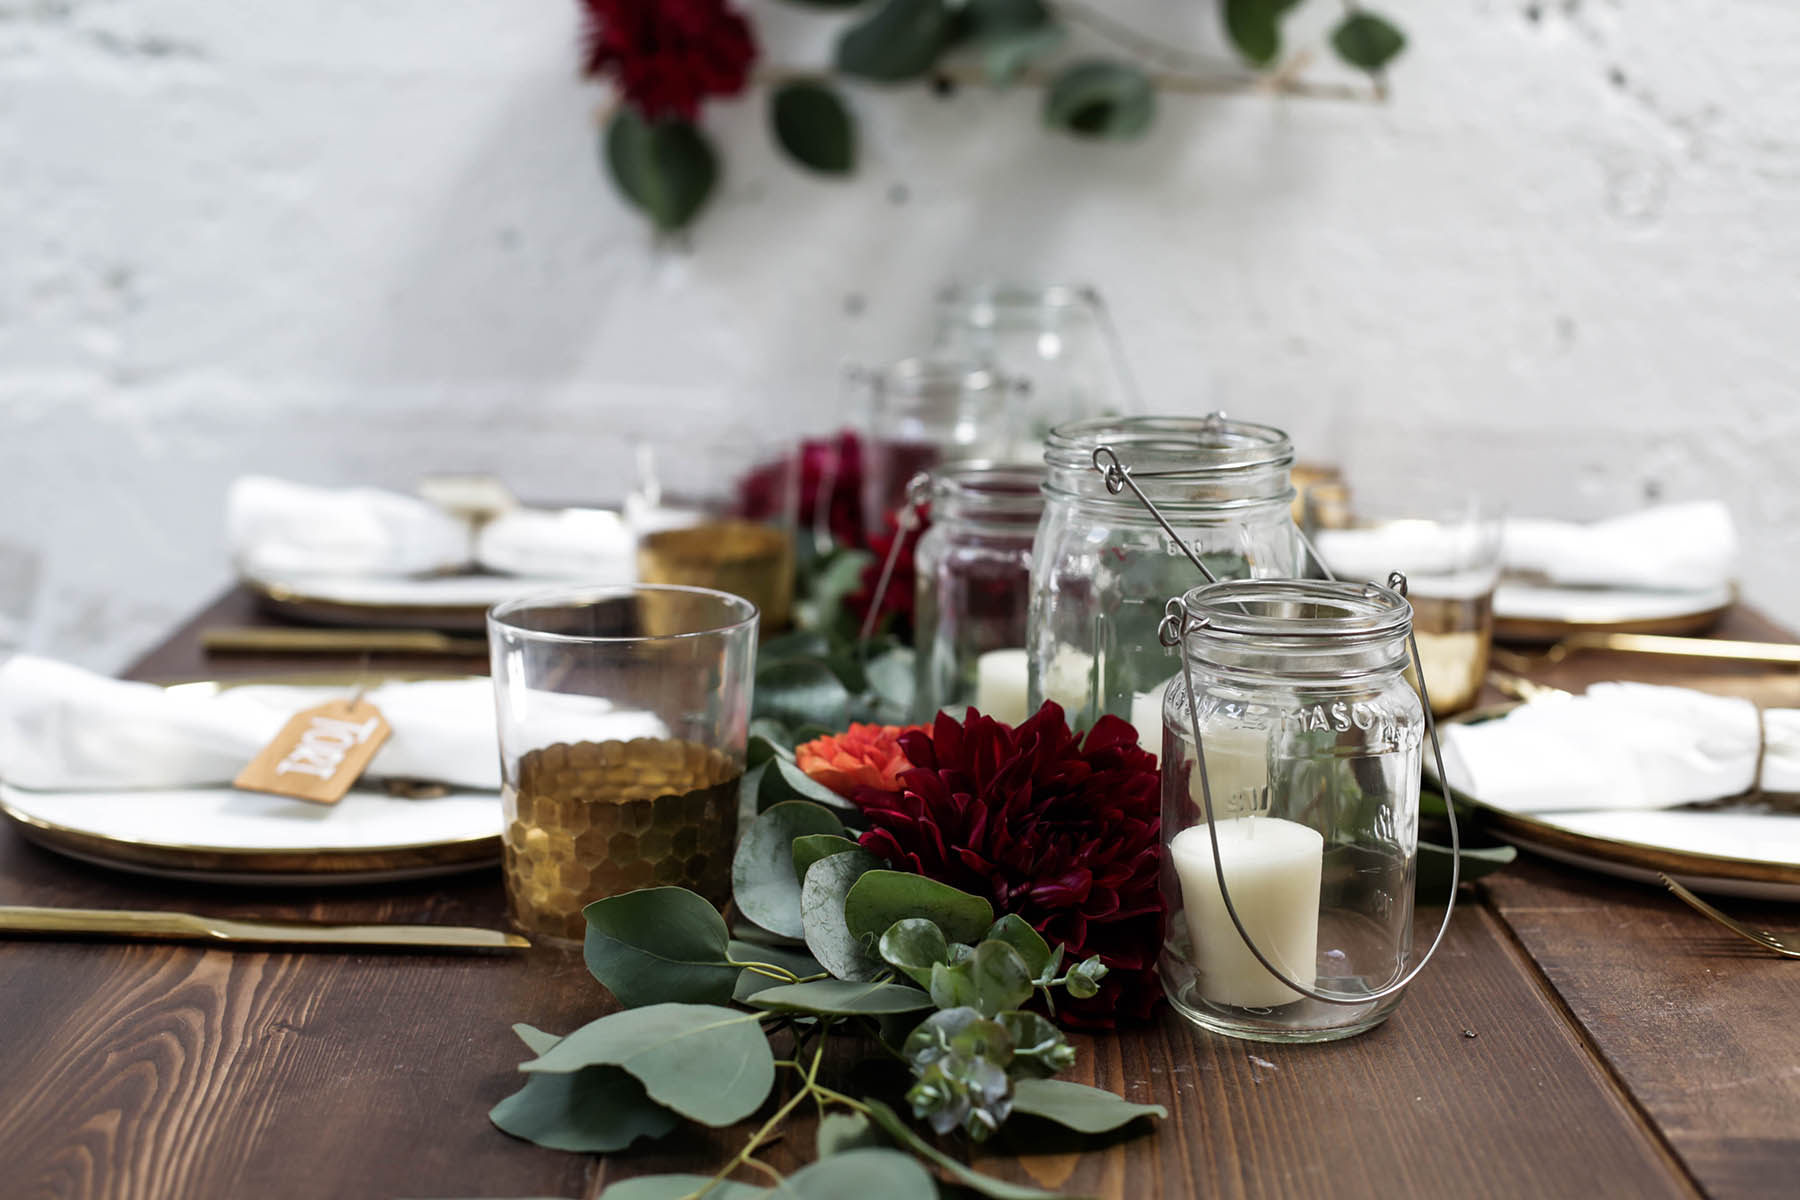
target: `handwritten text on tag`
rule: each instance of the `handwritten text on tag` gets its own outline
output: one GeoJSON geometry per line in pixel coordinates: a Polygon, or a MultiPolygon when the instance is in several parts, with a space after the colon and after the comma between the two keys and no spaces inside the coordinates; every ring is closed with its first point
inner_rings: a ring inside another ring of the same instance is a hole
{"type": "Polygon", "coordinates": [[[238,788],[275,793],[328,804],[338,802],[363,772],[391,730],[377,708],[359,698],[353,701],[339,700],[296,714],[233,781],[238,788]]]}

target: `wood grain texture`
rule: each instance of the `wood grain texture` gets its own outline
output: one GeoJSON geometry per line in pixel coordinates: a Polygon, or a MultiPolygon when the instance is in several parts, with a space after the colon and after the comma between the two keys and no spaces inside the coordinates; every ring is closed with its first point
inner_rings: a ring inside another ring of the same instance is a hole
{"type": "MultiPolygon", "coordinates": [[[[1796,1112],[1790,1019],[1800,975],[1746,958],[1656,894],[1531,866],[1491,883],[1492,909],[1472,902],[1458,914],[1444,949],[1387,1026],[1359,1039],[1323,1046],[1265,1046],[1202,1035],[1168,1014],[1157,1027],[1083,1042],[1079,1077],[1172,1110],[1156,1135],[1055,1154],[982,1153],[980,1168],[1019,1181],[1119,1198],[1447,1195],[1580,1197],[1693,1195],[1692,1176],[1721,1195],[1738,1195],[1800,1163],[1781,1124],[1796,1112]]],[[[539,949],[521,958],[223,951],[187,947],[4,941],[0,956],[0,1197],[595,1196],[607,1181],[649,1171],[696,1170],[721,1162],[748,1130],[684,1130],[645,1152],[597,1160],[529,1147],[491,1129],[485,1110],[518,1086],[512,1020],[565,1032],[605,1011],[603,996],[574,954],[539,949]]],[[[255,891],[159,882],[82,866],[29,846],[8,828],[0,831],[0,902],[192,909],[220,914],[501,924],[504,910],[497,871],[375,889],[255,891]]],[[[204,660],[196,638],[200,627],[261,621],[249,596],[232,591],[132,669],[137,678],[177,679],[357,665],[290,658],[204,660]]],[[[802,1121],[771,1157],[789,1167],[812,1157],[812,1128],[802,1121]]],[[[469,671],[469,660],[376,660],[377,669],[469,671]]],[[[839,1079],[862,1075],[848,1046],[830,1068],[839,1079]]],[[[1574,660],[1558,669],[1568,683],[1605,665],[1574,660]]],[[[1737,620],[1729,636],[1770,637],[1770,631],[1737,620]]]]}

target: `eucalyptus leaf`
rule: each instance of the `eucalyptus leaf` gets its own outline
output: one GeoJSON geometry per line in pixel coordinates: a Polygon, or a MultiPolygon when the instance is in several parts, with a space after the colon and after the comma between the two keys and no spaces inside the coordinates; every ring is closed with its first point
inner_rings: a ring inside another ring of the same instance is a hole
{"type": "Polygon", "coordinates": [[[1044,118],[1047,124],[1084,138],[1107,139],[1131,139],[1147,131],[1155,114],[1155,91],[1149,77],[1134,65],[1098,60],[1089,60],[1071,64],[1056,76],[1045,95],[1044,118]]]}
{"type": "Polygon", "coordinates": [[[717,1006],[667,1003],[622,1011],[600,1018],[571,1033],[539,1057],[521,1065],[523,1071],[539,1073],[570,1073],[592,1065],[622,1066],[641,1082],[651,1099],[694,1120],[717,1128],[745,1118],[764,1101],[774,1082],[774,1059],[756,1015],[717,1006]]]}
{"type": "Polygon", "coordinates": [[[908,918],[923,918],[936,923],[949,941],[972,942],[980,938],[994,921],[990,902],[923,876],[888,870],[872,870],[858,879],[845,900],[844,917],[852,933],[869,938],[871,943],[898,921],[908,918]]]}
{"type": "Polygon", "coordinates": [[[865,941],[850,931],[845,919],[845,898],[860,877],[880,866],[880,859],[860,849],[822,858],[810,867],[802,886],[801,907],[807,947],[832,975],[840,979],[859,981],[875,978],[884,967],[873,951],[873,937],[865,941]]]}
{"type": "Polygon", "coordinates": [[[1073,966],[1067,973],[1064,980],[1064,987],[1072,997],[1079,999],[1090,998],[1098,993],[1099,983],[1109,971],[1099,957],[1094,955],[1073,966]]]}
{"type": "MultiPolygon", "coordinates": [[[[1449,899],[1452,859],[1451,847],[1421,841],[1418,845],[1416,900],[1422,904],[1443,904],[1449,899]]],[[[1517,857],[1517,849],[1509,844],[1479,848],[1463,847],[1460,876],[1461,882],[1469,882],[1497,872],[1512,863],[1517,857]]]]}
{"type": "Polygon", "coordinates": [[[1029,999],[1033,991],[1032,975],[1019,953],[1008,944],[994,940],[984,940],[975,947],[974,954],[968,966],[975,989],[975,1006],[986,1016],[991,1017],[1003,1011],[1017,1008],[1029,999]]]}
{"type": "Polygon", "coordinates": [[[757,1007],[770,1010],[797,1011],[827,1016],[884,1014],[916,1011],[933,1007],[931,996],[917,988],[886,982],[855,982],[831,979],[775,987],[759,992],[751,1002],[757,1007]]]}
{"type": "Polygon", "coordinates": [[[1222,0],[1227,37],[1243,57],[1257,66],[1266,66],[1272,63],[1280,53],[1281,44],[1280,21],[1285,14],[1298,0],[1222,0]]]}
{"type": "Polygon", "coordinates": [[[561,1040],[561,1035],[551,1034],[525,1023],[516,1023],[510,1028],[525,1043],[535,1057],[542,1054],[561,1040]]]}
{"type": "Polygon", "coordinates": [[[950,961],[948,944],[941,928],[934,922],[921,918],[907,918],[894,923],[880,938],[878,950],[884,961],[901,971],[922,986],[931,987],[933,966],[950,961]]]}
{"type": "Polygon", "coordinates": [[[704,1193],[708,1200],[767,1200],[773,1193],[760,1186],[729,1180],[712,1183],[713,1176],[681,1173],[641,1176],[616,1182],[607,1186],[598,1200],[678,1200],[698,1193],[701,1189],[711,1187],[704,1193]]]}
{"type": "Polygon", "coordinates": [[[911,649],[902,647],[890,651],[870,660],[866,668],[866,679],[875,702],[876,716],[886,723],[902,723],[912,719],[916,690],[915,655],[911,649]]]}
{"type": "Polygon", "coordinates": [[[820,1120],[816,1135],[816,1153],[820,1158],[852,1150],[883,1147],[888,1143],[862,1114],[854,1113],[829,1113],[820,1120]]]}
{"type": "Polygon", "coordinates": [[[856,156],[855,127],[849,111],[835,90],[822,81],[801,80],[785,84],[774,91],[770,99],[770,118],[778,143],[792,159],[813,170],[830,174],[845,174],[853,169],[856,156]]]}
{"type": "Polygon", "coordinates": [[[999,33],[1041,28],[1052,20],[1051,11],[1042,0],[967,0],[965,10],[972,35],[979,39],[999,33]]]}
{"type": "Polygon", "coordinates": [[[1161,1105],[1132,1103],[1111,1092],[1070,1081],[1051,1079],[1027,1079],[1017,1081],[1014,1088],[1014,1112],[1028,1114],[1050,1120],[1082,1133],[1101,1133],[1115,1129],[1139,1117],[1165,1118],[1168,1111],[1161,1105]]]}
{"type": "Polygon", "coordinates": [[[615,1066],[591,1066],[570,1073],[532,1076],[522,1088],[493,1106],[488,1117],[502,1132],[547,1148],[582,1153],[609,1153],[620,1150],[641,1138],[658,1138],[670,1132],[681,1122],[676,1114],[650,1100],[641,1082],[615,1066]]]}
{"type": "Polygon", "coordinates": [[[1008,1033],[1013,1042],[1013,1057],[1009,1069],[1014,1076],[1031,1075],[1048,1078],[1073,1065],[1076,1054],[1075,1049],[1057,1027],[1038,1013],[1018,1010],[998,1013],[995,1019],[1008,1033]]]}
{"type": "Polygon", "coordinates": [[[827,665],[817,660],[802,659],[777,662],[759,669],[754,682],[754,703],[756,715],[792,724],[815,723],[838,729],[847,725],[851,696],[845,685],[827,665]]]}
{"type": "Polygon", "coordinates": [[[789,748],[793,743],[789,730],[779,722],[766,718],[760,718],[751,722],[746,755],[746,762],[749,767],[761,766],[772,758],[780,757],[793,762],[793,751],[789,748]]]}
{"type": "Polygon", "coordinates": [[[846,810],[854,806],[843,797],[810,777],[793,762],[778,757],[768,762],[758,790],[758,807],[765,809],[790,800],[802,800],[846,810]]]}
{"type": "Polygon", "coordinates": [[[677,119],[647,120],[630,105],[621,105],[609,123],[604,138],[604,159],[619,190],[664,232],[682,228],[697,215],[716,184],[718,169],[716,154],[703,134],[691,123],[677,119]]]}
{"type": "Polygon", "coordinates": [[[842,33],[836,48],[836,67],[843,74],[880,82],[896,82],[916,78],[928,72],[953,39],[955,24],[948,0],[883,0],[874,12],[842,33]]]}
{"type": "Polygon", "coordinates": [[[869,1117],[897,1143],[942,1170],[959,1184],[993,1200],[1069,1200],[1061,1194],[997,1179],[977,1172],[940,1151],[922,1138],[892,1109],[878,1100],[868,1100],[869,1117]]]}
{"type": "Polygon", "coordinates": [[[799,937],[804,934],[800,910],[800,884],[794,868],[793,845],[795,838],[811,834],[842,834],[843,824],[828,808],[806,801],[789,801],[767,808],[749,826],[738,845],[731,868],[733,897],[742,915],[767,930],[788,937],[799,937]]]}
{"type": "Polygon", "coordinates": [[[795,838],[791,848],[792,868],[797,878],[802,880],[813,863],[823,858],[857,849],[859,844],[847,836],[828,834],[813,834],[795,838]]]}
{"type": "Polygon", "coordinates": [[[1052,951],[1040,933],[1019,915],[1008,913],[996,920],[983,936],[983,940],[996,940],[1011,946],[1022,958],[1034,982],[1043,983],[1052,977],[1052,951]]]}
{"type": "Polygon", "coordinates": [[[802,1200],[844,1200],[848,1196],[860,1200],[935,1200],[938,1194],[934,1179],[915,1158],[892,1149],[867,1148],[848,1150],[822,1159],[794,1173],[771,1195],[802,1200]]]}
{"type": "Polygon", "coordinates": [[[1030,63],[1055,51],[1066,39],[1066,31],[1059,25],[1048,25],[1037,28],[996,34],[983,38],[980,43],[981,58],[985,74],[991,83],[1002,86],[1013,83],[1030,63]]]}
{"type": "Polygon", "coordinates": [[[1378,72],[1402,52],[1407,44],[1404,34],[1386,19],[1365,10],[1358,10],[1349,14],[1338,24],[1331,37],[1331,44],[1342,59],[1353,66],[1372,73],[1378,72]]]}
{"type": "Polygon", "coordinates": [[[978,1008],[979,994],[973,977],[972,964],[966,963],[938,963],[931,968],[928,988],[933,1001],[940,1009],[968,1008],[974,1010],[978,1008]]]}
{"type": "Polygon", "coordinates": [[[583,909],[587,925],[583,956],[590,971],[627,1008],[666,1002],[722,1003],[731,997],[738,972],[727,960],[729,932],[720,914],[704,898],[682,887],[660,887],[634,891],[596,901],[583,909]]]}

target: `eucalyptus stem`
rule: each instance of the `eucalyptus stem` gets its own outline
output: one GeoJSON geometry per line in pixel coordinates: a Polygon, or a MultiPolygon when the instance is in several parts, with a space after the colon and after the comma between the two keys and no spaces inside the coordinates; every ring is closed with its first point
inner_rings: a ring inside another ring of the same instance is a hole
{"type": "Polygon", "coordinates": [[[762,976],[788,983],[805,982],[800,976],[776,964],[751,960],[747,961],[729,960],[731,965],[738,966],[762,976]]]}
{"type": "Polygon", "coordinates": [[[821,1036],[814,1052],[811,1063],[803,1072],[803,1086],[779,1107],[750,1138],[734,1157],[701,1187],[681,1198],[681,1200],[699,1200],[715,1188],[740,1166],[750,1166],[774,1173],[779,1180],[779,1172],[753,1158],[755,1150],[769,1140],[777,1127],[812,1094],[823,1053],[825,1038],[821,1036]]]}

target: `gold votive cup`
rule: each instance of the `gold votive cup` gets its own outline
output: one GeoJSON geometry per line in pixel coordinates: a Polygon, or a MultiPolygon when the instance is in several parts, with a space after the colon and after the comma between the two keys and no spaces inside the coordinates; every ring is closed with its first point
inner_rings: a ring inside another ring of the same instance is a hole
{"type": "Polygon", "coordinates": [[[756,605],[761,613],[761,628],[770,631],[786,628],[791,618],[795,570],[792,531],[779,526],[735,518],[719,518],[684,527],[661,530],[641,537],[637,553],[639,576],[644,582],[709,588],[742,596],[756,605]]]}

